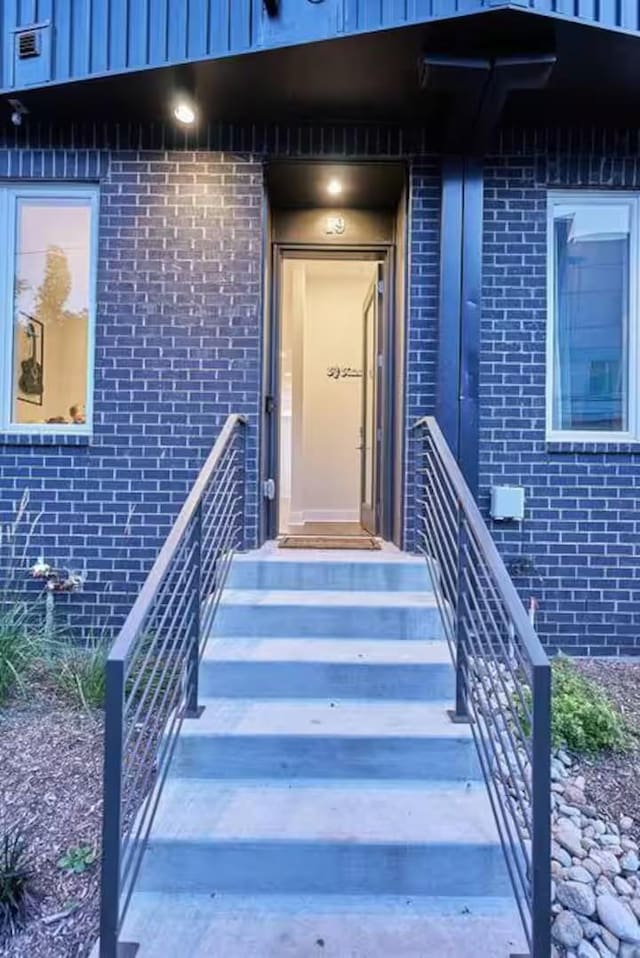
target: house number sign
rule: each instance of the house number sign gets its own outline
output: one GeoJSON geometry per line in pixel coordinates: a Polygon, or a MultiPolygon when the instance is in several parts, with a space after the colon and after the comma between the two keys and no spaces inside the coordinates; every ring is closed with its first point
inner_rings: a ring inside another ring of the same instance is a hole
{"type": "Polygon", "coordinates": [[[327,368],[327,377],[334,380],[353,378],[362,378],[362,371],[363,370],[347,366],[331,366],[327,368]]]}

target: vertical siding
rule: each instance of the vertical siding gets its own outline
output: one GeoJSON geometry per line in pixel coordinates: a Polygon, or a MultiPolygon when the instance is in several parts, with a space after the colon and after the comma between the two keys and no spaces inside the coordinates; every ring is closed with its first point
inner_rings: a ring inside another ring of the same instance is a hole
{"type": "MultiPolygon", "coordinates": [[[[35,23],[51,23],[53,50],[51,74],[41,82],[60,81],[204,58],[320,40],[352,33],[397,27],[502,5],[508,0],[325,0],[321,3],[309,3],[304,0],[282,0],[278,18],[267,17],[262,0],[57,0],[0,0],[0,87],[6,89],[12,86],[13,31],[17,28],[35,23]]],[[[539,12],[567,16],[613,28],[640,31],[640,14],[637,0],[513,0],[539,12]]]]}

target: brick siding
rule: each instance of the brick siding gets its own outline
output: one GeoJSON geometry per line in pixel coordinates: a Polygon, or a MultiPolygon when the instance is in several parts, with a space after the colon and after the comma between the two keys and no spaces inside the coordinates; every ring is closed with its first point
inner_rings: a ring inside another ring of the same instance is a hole
{"type": "Polygon", "coordinates": [[[640,188],[637,134],[511,134],[503,136],[500,153],[487,159],[485,172],[483,307],[480,358],[480,503],[487,513],[491,484],[518,483],[526,488],[526,517],[523,524],[490,522],[491,530],[509,566],[523,556],[534,564],[528,573],[513,576],[526,603],[534,595],[540,604],[536,626],[546,646],[572,654],[611,655],[640,653],[640,507],[640,444],[614,446],[549,444],[545,440],[546,248],[546,206],[548,188],[640,188]]]}
{"type": "Polygon", "coordinates": [[[0,149],[0,176],[100,181],[99,255],[95,363],[94,433],[91,438],[0,437],[0,516],[6,522],[25,489],[29,489],[31,513],[44,512],[33,540],[33,559],[41,552],[48,561],[88,572],[84,592],[61,599],[75,621],[100,631],[120,625],[227,414],[241,411],[249,416],[246,541],[257,541],[257,430],[261,360],[262,240],[263,218],[261,161],[249,155],[184,151],[41,151],[0,149]]]}

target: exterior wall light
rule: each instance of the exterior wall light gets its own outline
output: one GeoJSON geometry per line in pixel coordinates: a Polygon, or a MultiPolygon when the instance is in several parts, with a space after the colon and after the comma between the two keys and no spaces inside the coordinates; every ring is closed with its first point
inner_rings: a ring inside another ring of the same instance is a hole
{"type": "Polygon", "coordinates": [[[181,123],[185,125],[190,125],[194,123],[196,118],[195,108],[186,101],[182,100],[177,102],[173,110],[174,117],[181,123]]]}
{"type": "Polygon", "coordinates": [[[338,195],[342,192],[342,184],[340,180],[336,178],[332,178],[327,185],[327,190],[329,194],[333,196],[338,195]]]}

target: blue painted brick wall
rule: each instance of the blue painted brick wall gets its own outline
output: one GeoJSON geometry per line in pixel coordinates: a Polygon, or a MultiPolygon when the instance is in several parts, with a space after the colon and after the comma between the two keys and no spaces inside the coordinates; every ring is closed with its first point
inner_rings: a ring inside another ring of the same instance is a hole
{"type": "Polygon", "coordinates": [[[438,157],[418,157],[412,162],[410,170],[410,224],[409,251],[405,389],[406,393],[405,418],[406,452],[405,490],[405,542],[408,549],[415,547],[415,510],[412,506],[416,498],[415,476],[417,467],[416,456],[418,436],[414,427],[420,417],[433,414],[435,410],[438,330],[441,182],[440,163],[438,157]]]}
{"type": "Polygon", "coordinates": [[[504,133],[498,153],[486,160],[483,309],[480,362],[480,430],[481,504],[487,512],[491,484],[518,483],[526,488],[526,519],[522,525],[491,522],[491,530],[506,560],[523,555],[534,560],[534,574],[514,578],[526,603],[532,595],[540,601],[537,627],[546,645],[573,654],[638,654],[640,650],[640,445],[605,447],[549,444],[545,442],[546,234],[546,205],[548,188],[640,188],[637,132],[616,134],[588,133],[504,133]]]}
{"type": "MultiPolygon", "coordinates": [[[[30,560],[41,554],[52,563],[87,571],[85,591],[57,599],[74,623],[115,630],[122,622],[228,412],[239,411],[249,414],[247,543],[255,542],[257,534],[257,440],[261,360],[263,224],[262,167],[265,156],[396,158],[426,152],[425,130],[341,125],[325,129],[294,126],[205,126],[194,136],[163,127],[108,126],[58,128],[44,125],[0,132],[0,178],[11,179],[100,182],[101,197],[96,356],[95,429],[92,439],[0,437],[0,522],[9,519],[25,489],[29,489],[31,514],[43,511],[30,551],[30,560]]],[[[407,380],[409,387],[406,421],[408,456],[413,456],[412,425],[417,417],[434,408],[440,173],[435,159],[417,159],[411,166],[410,306],[407,339],[407,380]]],[[[413,502],[412,469],[407,470],[407,502],[413,502]]]]}
{"type": "MultiPolygon", "coordinates": [[[[0,441],[0,516],[6,520],[25,487],[30,489],[32,510],[45,510],[36,550],[52,561],[88,568],[87,591],[65,601],[81,619],[120,624],[227,412],[238,409],[251,416],[248,523],[249,541],[256,536],[257,454],[262,298],[262,162],[265,156],[413,156],[410,179],[411,222],[407,346],[407,504],[413,503],[413,422],[434,409],[437,330],[440,175],[438,159],[429,157],[425,131],[342,129],[220,127],[179,148],[164,131],[115,130],[105,143],[98,131],[44,132],[37,143],[0,148],[0,177],[100,181],[102,185],[96,387],[96,430],[91,441],[0,441]],[[73,149],[51,149],[56,141],[75,144],[73,149]]],[[[544,437],[546,282],[546,194],[549,187],[640,187],[637,134],[505,133],[486,165],[483,307],[480,382],[480,500],[486,515],[491,483],[522,483],[527,491],[527,518],[522,527],[492,523],[492,531],[506,560],[525,555],[535,561],[535,575],[516,580],[525,601],[533,594],[540,602],[538,629],[547,645],[575,653],[638,653],[638,572],[640,449],[623,445],[613,449],[549,446],[544,437]]],[[[408,507],[404,526],[410,543],[414,533],[414,515],[408,507]]]]}
{"type": "Polygon", "coordinates": [[[249,415],[247,537],[251,543],[257,536],[257,422],[260,373],[263,215],[261,162],[248,154],[124,150],[116,151],[0,149],[0,177],[99,180],[101,188],[99,233],[98,310],[95,356],[95,427],[92,439],[43,440],[0,438],[0,517],[6,522],[25,489],[29,489],[31,514],[43,513],[35,533],[30,558],[42,553],[50,562],[88,571],[85,591],[61,599],[76,621],[100,630],[119,626],[228,413],[241,411],[249,415]]]}

